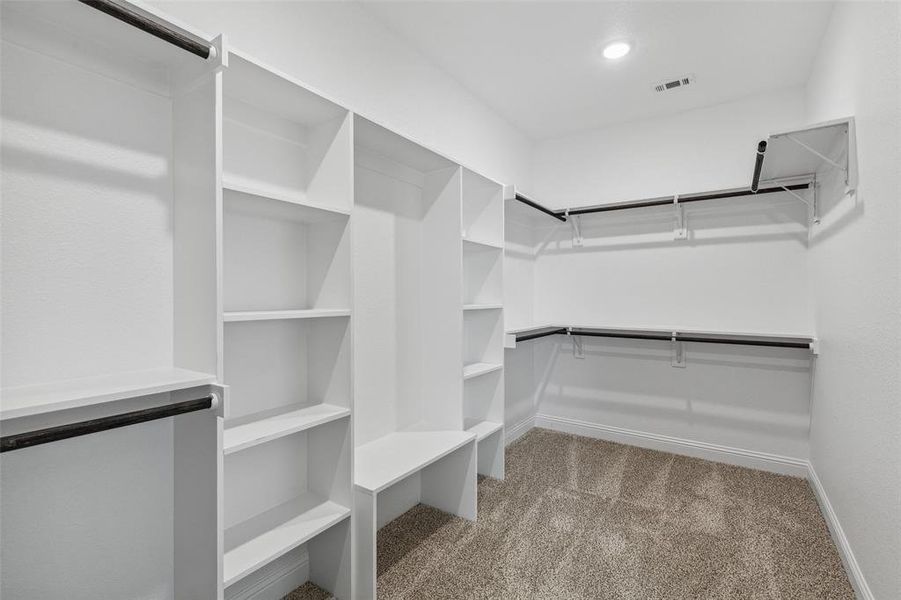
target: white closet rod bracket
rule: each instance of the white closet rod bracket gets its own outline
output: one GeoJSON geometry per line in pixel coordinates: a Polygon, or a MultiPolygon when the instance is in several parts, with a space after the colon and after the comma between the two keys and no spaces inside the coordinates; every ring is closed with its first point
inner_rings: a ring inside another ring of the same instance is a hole
{"type": "Polygon", "coordinates": [[[684,211],[684,205],[679,203],[679,195],[674,193],[673,201],[675,221],[674,228],[674,240],[682,240],[687,239],[688,235],[684,211]]]}
{"type": "Polygon", "coordinates": [[[570,215],[568,207],[564,212],[565,217],[570,223],[572,228],[573,246],[579,247],[583,246],[583,237],[581,229],[581,215],[570,215]]]}
{"type": "Polygon", "coordinates": [[[583,340],[582,336],[572,334],[573,328],[569,327],[567,330],[567,335],[571,338],[573,345],[573,354],[574,358],[581,359],[585,359],[583,340]]]}
{"type": "Polygon", "coordinates": [[[672,367],[681,368],[686,368],[683,342],[677,339],[678,332],[673,331],[671,335],[671,346],[672,352],[671,363],[672,367]]]}

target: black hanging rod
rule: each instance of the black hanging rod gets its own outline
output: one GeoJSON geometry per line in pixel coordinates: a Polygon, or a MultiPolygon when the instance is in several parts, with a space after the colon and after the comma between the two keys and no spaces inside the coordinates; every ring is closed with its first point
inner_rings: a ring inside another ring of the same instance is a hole
{"type": "Polygon", "coordinates": [[[765,152],[767,147],[767,141],[759,141],[755,159],[755,163],[751,185],[751,192],[758,193],[759,184],[765,152]]]}
{"type": "Polygon", "coordinates": [[[178,402],[166,405],[144,409],[108,416],[7,436],[0,437],[0,452],[5,452],[99,432],[211,408],[215,398],[211,395],[203,398],[178,402]]]}
{"type": "MultiPolygon", "coordinates": [[[[517,193],[515,199],[561,221],[566,221],[568,216],[580,215],[661,206],[672,206],[674,202],[674,196],[614,203],[563,210],[553,211],[517,193]]],[[[806,182],[787,185],[775,185],[754,190],[750,189],[729,190],[685,195],[680,195],[677,200],[680,204],[705,201],[726,199],[754,195],[758,195],[803,190],[809,188],[810,184],[806,182]]]]}
{"type": "Polygon", "coordinates": [[[526,197],[518,193],[515,194],[515,199],[552,217],[565,222],[566,218],[563,213],[553,211],[526,197]]]}
{"type": "Polygon", "coordinates": [[[215,48],[207,42],[201,41],[190,35],[149,17],[143,12],[131,6],[124,2],[112,0],[77,0],[80,2],[126,23],[202,58],[207,59],[215,56],[215,48]]]}
{"type": "Polygon", "coordinates": [[[530,340],[552,335],[559,334],[578,336],[659,341],[673,341],[738,345],[810,349],[811,340],[795,339],[778,340],[756,339],[749,337],[727,337],[716,334],[718,337],[708,337],[696,334],[685,334],[665,332],[635,332],[572,328],[548,328],[540,330],[516,335],[516,342],[530,340]]]}
{"type": "MultiPolygon", "coordinates": [[[[678,197],[679,204],[694,202],[725,199],[753,195],[757,195],[801,190],[809,188],[809,183],[801,183],[782,186],[776,186],[759,189],[755,192],[748,190],[735,190],[687,195],[678,197]]],[[[563,215],[575,215],[650,207],[655,206],[671,206],[675,203],[673,197],[660,198],[618,203],[581,208],[571,209],[559,213],[563,215]]]]}
{"type": "Polygon", "coordinates": [[[557,334],[567,334],[567,328],[548,328],[536,331],[526,332],[516,335],[516,342],[525,341],[539,338],[557,334]]]}

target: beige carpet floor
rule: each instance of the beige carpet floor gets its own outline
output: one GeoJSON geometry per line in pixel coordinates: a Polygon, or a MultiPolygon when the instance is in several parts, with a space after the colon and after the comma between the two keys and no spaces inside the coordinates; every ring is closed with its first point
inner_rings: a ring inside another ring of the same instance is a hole
{"type": "MultiPolygon", "coordinates": [[[[481,479],[479,486],[479,519],[474,523],[419,505],[386,526],[378,535],[378,600],[515,599],[717,600],[721,599],[852,600],[854,596],[809,484],[803,480],[570,435],[535,429],[507,449],[507,480],[481,479]]],[[[291,600],[323,600],[329,596],[309,585],[287,597],[291,600]]]]}

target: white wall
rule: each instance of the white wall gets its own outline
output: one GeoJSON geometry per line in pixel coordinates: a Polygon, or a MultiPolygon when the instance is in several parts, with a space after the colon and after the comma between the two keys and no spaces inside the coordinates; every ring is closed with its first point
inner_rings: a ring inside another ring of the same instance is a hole
{"type": "MultiPolygon", "coordinates": [[[[534,323],[707,329],[753,332],[811,333],[812,324],[807,274],[806,206],[786,194],[687,206],[689,240],[673,240],[673,210],[667,207],[583,217],[584,246],[573,246],[570,226],[549,218],[535,220],[534,323]]],[[[807,351],[686,344],[686,369],[673,368],[669,343],[587,339],[585,359],[575,359],[568,339],[556,337],[522,344],[515,352],[532,352],[539,414],[568,424],[597,425],[786,457],[800,465],[808,454],[810,361],[807,351]]],[[[804,124],[803,89],[796,88],[668,117],[618,125],[537,144],[534,160],[534,194],[553,209],[749,185],[756,143],[772,131],[804,124]]],[[[524,406],[525,393],[515,400],[508,395],[508,406],[524,406]]]]}
{"type": "Polygon", "coordinates": [[[900,48],[901,12],[897,3],[844,3],[837,5],[806,89],[809,120],[819,121],[852,115],[856,118],[860,184],[857,196],[830,200],[809,254],[815,302],[815,324],[823,343],[815,375],[811,435],[811,461],[829,499],[872,595],[864,591],[861,598],[896,599],[901,588],[901,443],[901,308],[901,257],[899,211],[901,196],[901,82],[900,48]]]}
{"type": "Polygon", "coordinates": [[[175,17],[212,35],[225,32],[230,44],[299,79],[343,106],[445,155],[482,174],[504,183],[529,184],[529,155],[531,143],[525,136],[409,45],[373,18],[359,4],[344,2],[170,2],[154,0],[153,4],[175,17]]]}
{"type": "MultiPolygon", "coordinates": [[[[621,326],[668,327],[746,331],[810,331],[806,268],[806,207],[785,193],[778,196],[686,205],[690,240],[673,241],[673,209],[666,207],[583,216],[584,246],[573,247],[570,226],[546,217],[535,241],[540,253],[536,266],[535,319],[540,322],[608,323],[621,326]]],[[[800,88],[657,119],[625,124],[541,143],[536,147],[534,173],[537,198],[554,209],[745,186],[750,183],[755,145],[771,131],[803,123],[803,98],[800,88]]]]}

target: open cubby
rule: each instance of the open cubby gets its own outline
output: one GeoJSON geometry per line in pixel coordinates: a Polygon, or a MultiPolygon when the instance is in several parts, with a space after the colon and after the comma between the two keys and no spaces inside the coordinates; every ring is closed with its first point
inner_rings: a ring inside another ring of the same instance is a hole
{"type": "Polygon", "coordinates": [[[349,319],[344,317],[298,320],[270,320],[227,323],[225,327],[225,346],[224,361],[225,381],[231,388],[226,414],[227,428],[318,404],[350,409],[350,342],[349,319]]]}
{"type": "Polygon", "coordinates": [[[359,306],[354,315],[355,444],[358,458],[355,468],[355,596],[362,598],[376,597],[376,531],[383,524],[421,502],[472,520],[476,513],[476,436],[463,430],[461,359],[462,345],[461,169],[454,163],[359,116],[355,121],[355,188],[353,265],[355,306],[359,306]]]}
{"type": "Polygon", "coordinates": [[[489,366],[503,365],[503,321],[502,310],[464,311],[464,336],[463,359],[464,370],[471,369],[476,365],[482,366],[485,373],[490,372],[489,366]]]}
{"type": "Polygon", "coordinates": [[[224,193],[224,226],[223,245],[224,267],[224,308],[226,313],[289,310],[334,309],[350,310],[350,251],[349,216],[345,213],[319,209],[227,189],[224,193]]]}
{"type": "Polygon", "coordinates": [[[226,457],[224,467],[224,550],[223,578],[225,587],[232,585],[264,565],[305,543],[310,543],[310,580],[343,598],[349,598],[351,552],[348,520],[351,504],[351,458],[352,444],[349,420],[343,419],[285,437],[226,457]]]}
{"type": "Polygon", "coordinates": [[[504,206],[503,187],[499,184],[464,168],[462,186],[462,235],[464,239],[474,242],[494,246],[502,247],[504,242],[504,219],[503,212],[504,206]]]}
{"type": "Polygon", "coordinates": [[[503,281],[502,277],[503,261],[503,250],[473,243],[463,242],[463,300],[464,306],[475,305],[473,306],[486,305],[499,306],[503,301],[503,281]]]}
{"type": "Polygon", "coordinates": [[[355,314],[356,445],[408,428],[461,430],[459,355],[462,345],[460,330],[460,207],[460,169],[453,163],[358,116],[355,126],[356,138],[354,269],[354,293],[362,310],[355,314]]]}
{"type": "Polygon", "coordinates": [[[353,190],[350,174],[352,161],[350,116],[346,110],[322,98],[280,75],[237,53],[231,53],[223,81],[223,185],[237,189],[252,190],[263,195],[309,205],[350,210],[353,190]]]}

